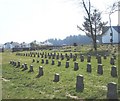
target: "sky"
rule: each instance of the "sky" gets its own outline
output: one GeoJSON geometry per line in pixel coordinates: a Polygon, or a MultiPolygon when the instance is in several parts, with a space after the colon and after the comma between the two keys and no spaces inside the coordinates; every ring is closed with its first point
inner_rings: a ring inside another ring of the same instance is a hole
{"type": "MultiPolygon", "coordinates": [[[[51,38],[63,39],[67,36],[74,35],[83,34],[85,33],[77,29],[77,25],[82,26],[82,24],[84,20],[83,18],[86,13],[85,13],[84,9],[80,3],[78,3],[82,0],[0,0],[0,43],[4,44],[6,42],[10,42],[12,41],[22,43],[22,42],[26,42],[28,43],[33,41],[36,40],[39,42],[41,42],[51,38]]],[[[105,11],[110,4],[111,6],[113,2],[118,1],[116,0],[91,0],[91,3],[93,6],[101,11],[105,11]]],[[[112,17],[112,25],[116,26],[117,24],[118,26],[118,14],[117,12],[113,14],[112,13],[111,19],[112,17]]],[[[103,13],[102,15],[103,21],[108,21],[108,14],[103,13]]]]}

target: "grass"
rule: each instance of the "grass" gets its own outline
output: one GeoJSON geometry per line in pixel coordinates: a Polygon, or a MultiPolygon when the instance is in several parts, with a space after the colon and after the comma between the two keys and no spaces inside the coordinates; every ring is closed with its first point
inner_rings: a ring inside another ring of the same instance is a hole
{"type": "MultiPolygon", "coordinates": [[[[86,60],[86,55],[85,57],[85,61],[81,63],[79,58],[78,57],[76,61],[79,63],[79,69],[78,71],[74,71],[74,63],[72,59],[70,61],[70,66],[69,68],[65,68],[66,59],[62,60],[62,63],[60,67],[57,66],[57,61],[59,60],[55,60],[55,65],[51,65],[51,63],[52,59],[49,59],[49,64],[41,64],[41,59],[36,57],[16,56],[16,51],[15,53],[10,52],[6,52],[2,53],[2,78],[6,79],[2,81],[2,98],[5,99],[73,99],[71,98],[80,99],[106,99],[107,89],[107,84],[110,82],[116,82],[118,85],[118,78],[116,77],[111,77],[110,73],[111,67],[110,63],[109,63],[112,52],[106,59],[102,59],[103,67],[103,71],[104,69],[103,75],[98,75],[97,72],[97,61],[95,56],[93,54],[91,63],[92,65],[92,73],[87,73],[86,70],[87,61],[86,60]],[[10,64],[9,63],[10,60],[20,61],[22,63],[20,64],[27,63],[28,65],[28,69],[31,64],[32,64],[35,72],[29,73],[28,74],[28,70],[24,71],[20,68],[15,67],[10,64]],[[84,91],[82,92],[76,92],[76,76],[80,74],[84,76],[84,91]],[[36,78],[36,77],[38,73],[39,66],[43,66],[44,74],[44,75],[39,78],[36,78]],[[55,73],[59,73],[60,77],[60,81],[58,82],[53,82],[54,76],[55,73]],[[33,64],[32,62],[33,57],[35,60],[39,59],[40,61],[39,63],[34,62],[33,64]]],[[[81,49],[79,46],[75,49],[82,51],[82,53],[86,54],[90,51],[85,49],[89,46],[83,46],[81,49]]],[[[118,68],[118,56],[116,62],[117,70],[118,68]]],[[[46,52],[52,52],[49,50],[44,50],[45,53],[46,52]]],[[[73,54],[78,53],[76,54],[80,54],[80,52],[73,52],[73,54]]],[[[39,51],[39,52],[43,52],[44,51],[39,51]]],[[[104,47],[106,46],[102,46],[100,47],[104,47]]],[[[72,50],[74,50],[73,48],[72,46],[72,50]]],[[[61,53],[65,54],[64,52],[61,53]]],[[[69,55],[69,52],[65,52],[68,53],[69,55]]],[[[118,88],[120,88],[119,85],[118,88]]]]}

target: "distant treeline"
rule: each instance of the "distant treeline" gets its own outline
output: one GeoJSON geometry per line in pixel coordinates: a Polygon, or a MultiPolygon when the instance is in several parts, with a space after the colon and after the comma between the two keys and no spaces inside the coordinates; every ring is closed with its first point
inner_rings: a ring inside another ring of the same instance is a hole
{"type": "Polygon", "coordinates": [[[53,44],[54,45],[64,45],[62,44],[69,45],[73,45],[74,43],[81,44],[90,44],[91,42],[91,38],[85,35],[72,35],[74,36],[71,35],[62,40],[60,39],[48,39],[47,41],[53,44]]]}

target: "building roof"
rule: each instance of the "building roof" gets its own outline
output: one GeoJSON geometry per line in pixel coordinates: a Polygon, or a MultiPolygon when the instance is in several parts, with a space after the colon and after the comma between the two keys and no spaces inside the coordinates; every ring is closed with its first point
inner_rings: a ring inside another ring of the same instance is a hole
{"type": "MultiPolygon", "coordinates": [[[[110,26],[106,26],[104,28],[103,26],[102,33],[108,32],[107,31],[109,30],[110,26]]],[[[113,28],[120,34],[120,26],[111,26],[113,28]]]]}

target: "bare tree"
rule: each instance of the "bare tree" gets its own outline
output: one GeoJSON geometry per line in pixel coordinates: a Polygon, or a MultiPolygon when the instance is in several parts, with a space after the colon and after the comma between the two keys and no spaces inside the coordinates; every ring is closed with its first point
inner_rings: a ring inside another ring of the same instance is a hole
{"type": "Polygon", "coordinates": [[[88,7],[87,9],[87,6],[84,0],[82,0],[82,3],[85,10],[87,14],[87,16],[84,16],[85,22],[82,24],[83,28],[81,28],[81,27],[77,25],[77,29],[78,28],[86,33],[86,35],[92,38],[94,50],[97,50],[97,41],[96,43],[97,36],[99,36],[103,34],[101,31],[102,31],[103,26],[104,26],[108,23],[106,22],[101,22],[101,12],[98,12],[100,11],[96,9],[92,10],[90,9],[92,8],[90,0],[89,0],[88,7]]]}
{"type": "Polygon", "coordinates": [[[117,11],[119,10],[118,7],[120,4],[120,0],[119,2],[115,2],[110,6],[108,6],[110,7],[106,9],[109,10],[107,12],[109,15],[109,24],[111,32],[110,34],[111,36],[111,40],[110,41],[112,46],[113,42],[113,32],[111,22],[111,15],[117,11]]]}

